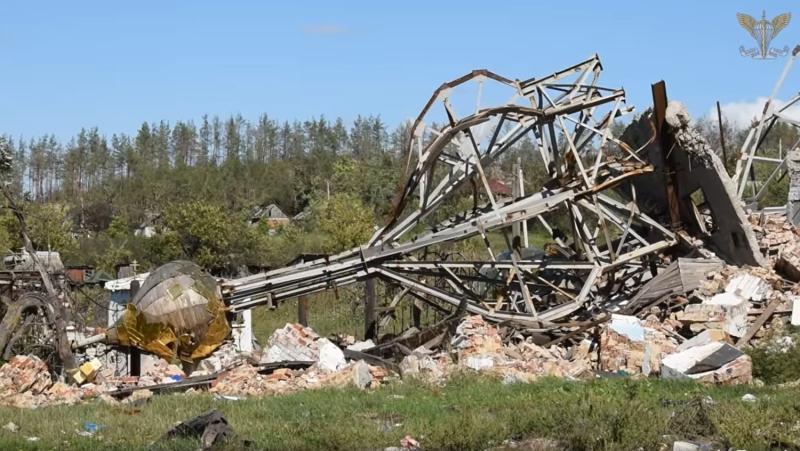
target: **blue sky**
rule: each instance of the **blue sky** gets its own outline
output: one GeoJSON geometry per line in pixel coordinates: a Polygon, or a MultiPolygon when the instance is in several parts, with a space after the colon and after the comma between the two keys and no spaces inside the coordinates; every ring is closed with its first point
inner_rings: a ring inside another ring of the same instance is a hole
{"type": "MultiPolygon", "coordinates": [[[[83,127],[97,126],[104,134],[134,133],[142,121],[199,119],[203,114],[226,116],[237,113],[254,120],[263,112],[282,120],[324,115],[352,120],[357,115],[379,114],[391,126],[417,114],[435,88],[476,68],[486,68],[512,79],[544,76],[598,53],[605,67],[600,85],[626,88],[629,102],[642,111],[651,104],[650,84],[664,78],[670,99],[684,101],[694,116],[705,114],[716,102],[746,104],[769,95],[787,60],[758,60],[740,57],[738,46],[753,47],[756,42],[736,23],[737,10],[759,18],[764,8],[768,19],[793,9],[787,1],[668,2],[620,1],[495,2],[460,0],[385,2],[355,0],[336,2],[294,0],[290,2],[185,0],[124,2],[72,1],[3,2],[0,14],[0,132],[29,137],[52,132],[64,140],[83,127]]],[[[778,47],[800,43],[800,10],[772,44],[778,47]]],[[[800,66],[797,62],[778,97],[786,100],[800,90],[800,66]]]]}

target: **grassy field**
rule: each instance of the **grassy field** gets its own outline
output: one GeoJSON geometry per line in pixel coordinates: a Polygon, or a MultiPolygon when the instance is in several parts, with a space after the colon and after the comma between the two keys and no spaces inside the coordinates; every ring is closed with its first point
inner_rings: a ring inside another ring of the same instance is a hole
{"type": "MultiPolygon", "coordinates": [[[[0,424],[15,423],[21,428],[15,433],[0,428],[0,450],[58,449],[63,450],[143,450],[176,423],[218,406],[241,437],[253,441],[252,450],[378,450],[397,445],[408,434],[420,442],[425,450],[480,450],[499,445],[506,439],[543,438],[559,440],[565,450],[654,450],[674,439],[711,438],[723,445],[746,450],[798,449],[800,438],[799,416],[800,398],[797,390],[744,387],[709,388],[691,384],[616,379],[587,382],[541,381],[536,383],[504,385],[498,380],[473,376],[456,379],[441,389],[408,382],[371,391],[345,390],[325,390],[239,401],[215,401],[211,395],[166,395],[153,398],[140,414],[129,415],[104,404],[24,410],[0,409],[0,424]],[[104,426],[93,437],[83,437],[77,434],[87,422],[104,426]],[[757,398],[752,404],[741,399],[748,392],[757,398]],[[707,395],[714,403],[699,401],[707,395]],[[38,437],[39,441],[29,442],[26,437],[38,437]]],[[[196,449],[197,443],[173,442],[156,449],[196,449]]]]}

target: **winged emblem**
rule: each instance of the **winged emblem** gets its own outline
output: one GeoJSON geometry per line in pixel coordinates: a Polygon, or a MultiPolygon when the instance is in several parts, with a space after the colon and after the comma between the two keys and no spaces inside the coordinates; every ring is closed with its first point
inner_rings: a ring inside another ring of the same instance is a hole
{"type": "Polygon", "coordinates": [[[784,13],[777,16],[768,22],[765,11],[762,11],[762,19],[758,20],[749,15],[737,12],[738,23],[756,40],[758,46],[746,51],[744,46],[740,46],[740,54],[743,56],[749,56],[755,59],[771,59],[788,54],[789,48],[787,45],[781,50],[774,48],[770,48],[770,44],[775,37],[789,24],[791,17],[791,13],[784,13]]]}

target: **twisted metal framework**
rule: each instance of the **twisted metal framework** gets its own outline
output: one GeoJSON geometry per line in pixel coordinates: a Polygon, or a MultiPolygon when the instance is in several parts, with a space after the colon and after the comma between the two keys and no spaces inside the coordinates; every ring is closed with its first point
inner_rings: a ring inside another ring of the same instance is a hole
{"type": "MultiPolygon", "coordinates": [[[[770,96],[758,121],[751,129],[743,145],[737,161],[736,171],[732,179],[738,183],[738,189],[737,194],[747,206],[755,210],[761,210],[760,204],[768,192],[768,188],[773,181],[781,179],[786,176],[786,169],[788,154],[779,158],[765,156],[762,147],[769,133],[778,122],[784,122],[800,129],[800,122],[787,116],[786,111],[800,101],[800,93],[796,95],[780,108],[775,110],[775,99],[793,63],[800,51],[800,44],[794,49],[785,66],[783,71],[770,96]],[[757,180],[753,166],[755,162],[776,165],[766,180],[757,180]],[[751,185],[751,193],[749,197],[745,192],[749,181],[751,185]]],[[[770,207],[762,209],[774,213],[783,212],[785,207],[770,207]]],[[[800,146],[800,139],[790,148],[794,149],[800,146]]]]}
{"type": "Polygon", "coordinates": [[[670,231],[637,210],[632,186],[616,191],[632,177],[651,170],[632,149],[610,135],[612,120],[634,110],[624,105],[624,90],[597,86],[602,67],[596,54],[590,59],[541,79],[511,80],[481,69],[444,85],[435,92],[413,125],[404,182],[389,220],[365,245],[334,256],[222,283],[222,294],[235,312],[265,304],[273,307],[287,299],[348,285],[372,276],[403,287],[390,304],[395,307],[406,294],[438,307],[449,305],[497,321],[508,320],[550,322],[569,316],[580,310],[589,312],[624,299],[629,290],[653,275],[658,252],[677,243],[670,231]],[[527,135],[552,180],[536,192],[514,198],[497,198],[491,190],[485,171],[527,135]],[[424,220],[468,183],[488,201],[415,235],[424,220]],[[552,235],[555,242],[544,250],[522,249],[517,238],[506,235],[509,225],[536,219],[552,235]],[[486,259],[479,261],[437,259],[436,246],[481,235],[486,246],[486,259]],[[473,114],[458,118],[451,93],[470,82],[477,83],[477,102],[473,114]],[[508,87],[511,98],[505,105],[482,107],[481,94],[486,82],[508,87]],[[541,215],[563,208],[570,218],[572,242],[567,246],[567,235],[555,231],[541,215]],[[490,246],[487,233],[495,229],[503,231],[508,250],[498,255],[490,246]],[[448,123],[438,131],[430,125],[437,103],[443,110],[448,123]],[[622,150],[612,157],[606,148],[611,140],[622,150]],[[559,147],[557,134],[564,136],[559,147]]]}

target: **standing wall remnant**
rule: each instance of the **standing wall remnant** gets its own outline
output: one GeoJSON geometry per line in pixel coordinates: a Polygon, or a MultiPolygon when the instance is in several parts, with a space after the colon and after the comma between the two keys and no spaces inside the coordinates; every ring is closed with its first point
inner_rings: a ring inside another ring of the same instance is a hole
{"type": "MultiPolygon", "coordinates": [[[[696,129],[690,126],[690,117],[684,106],[678,102],[672,101],[668,104],[666,116],[666,132],[671,133],[675,143],[672,149],[665,150],[671,152],[677,174],[681,226],[691,235],[701,237],[711,249],[730,264],[738,265],[762,266],[766,264],[753,231],[737,198],[735,185],[727,173],[721,160],[696,129]]],[[[640,209],[663,224],[670,223],[669,211],[663,174],[664,168],[664,155],[658,140],[651,140],[653,133],[653,109],[650,108],[629,126],[620,139],[634,149],[642,148],[637,155],[655,167],[654,171],[634,178],[620,189],[620,193],[631,199],[634,187],[636,202],[640,209]]]]}

